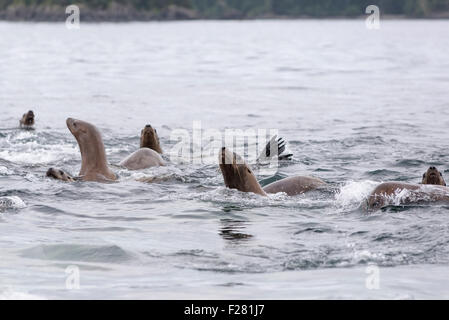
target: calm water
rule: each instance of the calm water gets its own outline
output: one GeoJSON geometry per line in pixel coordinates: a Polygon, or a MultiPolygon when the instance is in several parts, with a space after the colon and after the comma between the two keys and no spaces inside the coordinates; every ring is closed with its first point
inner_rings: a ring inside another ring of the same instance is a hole
{"type": "Polygon", "coordinates": [[[449,179],[449,21],[384,21],[379,31],[368,31],[363,21],[310,21],[196,22],[112,24],[82,24],[80,31],[68,31],[63,24],[0,23],[0,298],[288,298],[449,298],[449,208],[440,205],[391,208],[383,212],[369,213],[363,208],[366,197],[378,182],[393,180],[418,182],[429,165],[436,165],[449,179]],[[76,175],[81,165],[77,143],[64,124],[68,116],[92,122],[102,130],[109,160],[113,165],[138,148],[140,129],[148,122],[157,128],[164,151],[169,151],[176,142],[169,139],[174,128],[192,130],[192,121],[201,121],[203,128],[274,128],[289,141],[288,148],[295,155],[293,161],[281,164],[278,175],[313,174],[330,183],[330,191],[289,198],[281,194],[265,198],[224,188],[217,164],[175,164],[133,173],[113,166],[121,178],[118,184],[78,183],[68,184],[44,178],[48,166],[61,167],[76,175]],[[32,108],[37,116],[36,131],[21,131],[17,128],[20,115],[32,108]],[[366,283],[371,274],[370,263],[379,267],[379,290],[368,290],[366,283]],[[66,285],[72,266],[79,268],[80,289],[68,290],[66,285]],[[140,177],[163,177],[162,181],[150,184],[135,181],[140,177]]]}

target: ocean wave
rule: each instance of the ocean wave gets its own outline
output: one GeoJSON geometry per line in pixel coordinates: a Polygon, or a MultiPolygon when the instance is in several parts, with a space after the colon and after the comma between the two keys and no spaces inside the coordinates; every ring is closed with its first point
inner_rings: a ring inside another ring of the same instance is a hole
{"type": "Polygon", "coordinates": [[[133,259],[134,255],[118,246],[114,245],[95,245],[73,244],[60,244],[58,245],[39,245],[22,251],[22,255],[27,258],[30,258],[46,260],[67,261],[95,262],[114,263],[122,263],[133,259]]]}
{"type": "Polygon", "coordinates": [[[0,158],[14,163],[27,164],[43,164],[68,159],[73,157],[79,155],[79,149],[72,143],[61,141],[60,134],[49,132],[38,133],[30,131],[11,131],[0,142],[0,146],[3,150],[0,153],[0,158]]]}
{"type": "Polygon", "coordinates": [[[0,175],[9,175],[13,174],[13,171],[9,170],[8,168],[4,166],[0,166],[0,175]]]}
{"type": "Polygon", "coordinates": [[[15,291],[14,289],[8,288],[6,289],[0,289],[0,300],[43,300],[46,298],[36,295],[30,294],[25,292],[15,291]]]}

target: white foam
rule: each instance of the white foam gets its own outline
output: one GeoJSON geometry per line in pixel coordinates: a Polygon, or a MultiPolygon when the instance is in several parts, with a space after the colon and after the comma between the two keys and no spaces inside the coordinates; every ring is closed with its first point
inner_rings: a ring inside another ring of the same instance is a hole
{"type": "Polygon", "coordinates": [[[27,143],[11,145],[11,148],[0,152],[0,158],[7,160],[11,162],[19,163],[34,164],[40,164],[45,163],[54,162],[58,160],[62,160],[69,155],[73,156],[79,154],[79,150],[71,145],[41,145],[36,142],[27,142],[27,143]]]}
{"type": "Polygon", "coordinates": [[[0,300],[42,300],[45,298],[38,296],[23,292],[15,291],[9,288],[8,289],[1,291],[0,292],[0,300]]]}
{"type": "Polygon", "coordinates": [[[37,137],[35,133],[31,131],[22,131],[15,135],[12,140],[22,140],[37,137]]]}
{"type": "Polygon", "coordinates": [[[358,207],[362,202],[366,200],[370,194],[379,183],[374,181],[367,180],[358,182],[350,181],[346,183],[341,187],[339,192],[335,196],[336,205],[340,207],[346,208],[351,207],[358,207]]]}
{"type": "Polygon", "coordinates": [[[0,166],[0,175],[11,175],[13,172],[6,167],[4,166],[0,166]]]}

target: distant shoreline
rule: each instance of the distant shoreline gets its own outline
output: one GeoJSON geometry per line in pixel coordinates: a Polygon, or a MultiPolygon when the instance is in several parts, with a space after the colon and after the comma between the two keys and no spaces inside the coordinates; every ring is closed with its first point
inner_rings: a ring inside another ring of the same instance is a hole
{"type": "MultiPolygon", "coordinates": [[[[177,21],[200,20],[212,21],[233,20],[251,21],[252,20],[298,20],[302,19],[309,20],[313,19],[322,20],[326,19],[333,20],[340,20],[344,19],[353,20],[362,19],[368,16],[363,14],[347,16],[312,16],[308,15],[286,16],[270,14],[247,16],[237,12],[230,12],[222,16],[207,16],[199,14],[197,11],[176,6],[169,6],[168,8],[158,11],[140,11],[131,7],[117,6],[103,10],[89,8],[81,5],[80,8],[82,22],[138,22],[161,21],[177,21]]],[[[23,22],[64,22],[69,15],[65,13],[65,6],[19,6],[9,7],[5,10],[0,10],[0,21],[23,22]]],[[[427,20],[434,20],[449,19],[449,11],[447,12],[435,13],[420,17],[401,15],[381,14],[381,19],[390,20],[403,20],[408,19],[427,20]]]]}

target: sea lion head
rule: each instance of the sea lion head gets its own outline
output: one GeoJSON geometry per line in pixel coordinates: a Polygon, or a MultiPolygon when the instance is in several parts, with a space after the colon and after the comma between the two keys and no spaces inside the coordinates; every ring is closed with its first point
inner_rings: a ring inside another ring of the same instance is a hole
{"type": "Polygon", "coordinates": [[[223,147],[219,153],[219,165],[224,179],[225,185],[229,188],[236,189],[243,192],[252,192],[257,194],[266,195],[261,187],[252,171],[241,157],[235,153],[230,151],[223,147]]]}
{"type": "Polygon", "coordinates": [[[25,126],[29,126],[29,127],[34,125],[35,121],[35,116],[33,111],[31,110],[28,111],[28,112],[24,114],[22,120],[22,124],[25,126]]]}
{"type": "Polygon", "coordinates": [[[150,124],[147,124],[142,130],[141,132],[140,145],[141,148],[149,148],[161,154],[162,154],[162,150],[160,146],[159,136],[158,138],[157,130],[153,128],[150,124]]]}
{"type": "Polygon", "coordinates": [[[437,168],[432,166],[423,174],[422,184],[439,185],[446,186],[446,184],[444,179],[442,173],[437,170],[437,168]]]}
{"type": "Polygon", "coordinates": [[[82,152],[83,152],[82,148],[87,146],[85,145],[94,145],[98,144],[104,148],[104,147],[100,132],[98,130],[95,126],[89,123],[84,121],[71,118],[68,118],[66,121],[67,126],[70,131],[76,139],[80,146],[82,152]]]}
{"type": "Polygon", "coordinates": [[[75,180],[75,179],[63,171],[58,169],[51,168],[47,171],[46,176],[48,177],[68,182],[74,182],[75,180]]]}

